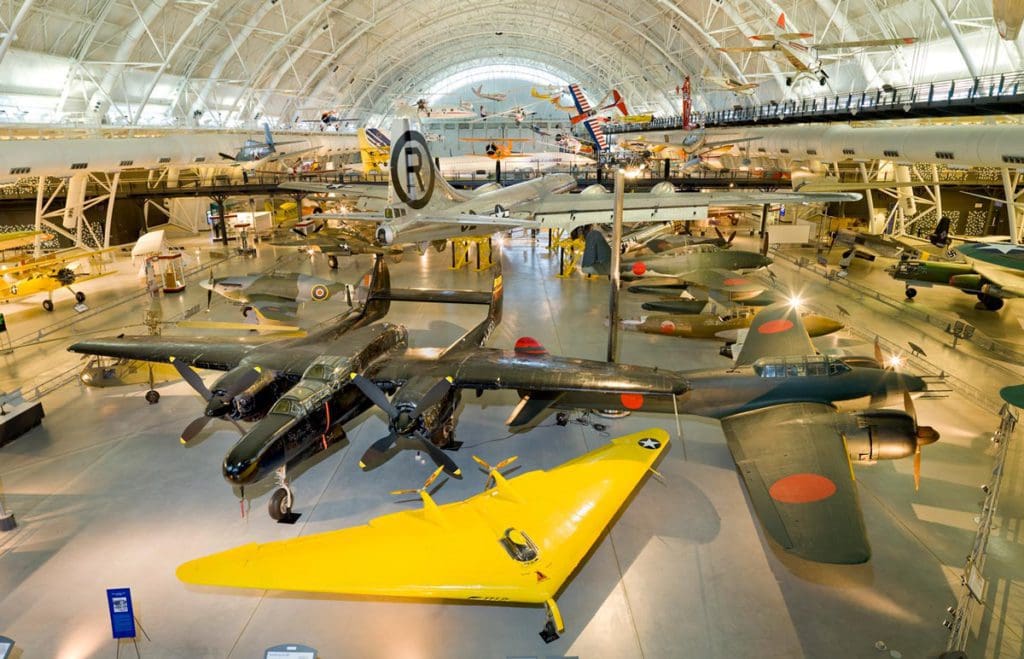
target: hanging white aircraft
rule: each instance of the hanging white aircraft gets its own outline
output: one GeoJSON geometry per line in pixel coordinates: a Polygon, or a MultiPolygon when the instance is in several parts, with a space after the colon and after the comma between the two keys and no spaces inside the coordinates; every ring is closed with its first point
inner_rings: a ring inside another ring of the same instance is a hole
{"type": "MultiPolygon", "coordinates": [[[[319,218],[349,221],[371,221],[379,223],[375,236],[380,245],[429,242],[467,235],[478,235],[515,227],[572,229],[579,226],[611,221],[613,213],[612,196],[601,186],[592,186],[579,195],[560,194],[576,188],[576,178],[567,174],[552,174],[470,196],[456,190],[437,172],[425,138],[417,131],[410,129],[408,120],[399,120],[393,132],[397,137],[392,145],[390,163],[389,206],[381,213],[321,214],[319,218]]],[[[669,183],[649,193],[630,193],[625,197],[623,222],[640,222],[706,219],[709,205],[749,205],[855,201],[862,197],[856,193],[737,192],[677,193],[669,183]]]]}
{"type": "Polygon", "coordinates": [[[480,98],[497,102],[502,102],[506,101],[508,96],[507,93],[497,92],[487,93],[483,92],[483,84],[475,88],[471,88],[474,95],[480,98]]]}

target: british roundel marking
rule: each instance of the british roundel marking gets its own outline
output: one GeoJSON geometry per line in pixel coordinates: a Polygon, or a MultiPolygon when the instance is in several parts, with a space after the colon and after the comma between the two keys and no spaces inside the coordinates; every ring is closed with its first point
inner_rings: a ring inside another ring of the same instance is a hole
{"type": "Polygon", "coordinates": [[[774,319],[776,320],[767,321],[758,328],[758,332],[761,334],[773,334],[785,332],[794,327],[794,325],[789,319],[774,319]]]}
{"type": "Polygon", "coordinates": [[[634,393],[624,393],[620,395],[620,400],[624,408],[631,410],[638,410],[643,406],[644,398],[642,394],[634,393]]]}
{"type": "Polygon", "coordinates": [[[313,286],[311,290],[311,296],[313,300],[317,301],[321,301],[325,300],[329,297],[330,293],[329,289],[326,286],[318,284],[313,286]]]}
{"type": "Polygon", "coordinates": [[[772,498],[783,503],[797,504],[817,502],[828,498],[835,494],[837,488],[834,482],[822,475],[810,473],[798,473],[778,479],[769,489],[769,493],[772,498]]]}

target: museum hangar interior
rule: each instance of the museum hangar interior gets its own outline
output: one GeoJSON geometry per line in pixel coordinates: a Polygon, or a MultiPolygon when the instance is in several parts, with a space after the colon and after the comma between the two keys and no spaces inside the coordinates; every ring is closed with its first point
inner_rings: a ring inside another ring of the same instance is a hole
{"type": "Polygon", "coordinates": [[[1024,125],[1024,1],[1014,0],[619,1],[135,0],[9,0],[0,9],[0,658],[144,657],[1024,657],[1024,462],[1014,429],[1024,401],[1024,125]]]}

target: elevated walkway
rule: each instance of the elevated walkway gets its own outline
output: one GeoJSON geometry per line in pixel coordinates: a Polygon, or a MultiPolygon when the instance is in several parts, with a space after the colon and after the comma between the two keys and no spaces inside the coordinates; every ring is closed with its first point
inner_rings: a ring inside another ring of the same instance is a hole
{"type": "MultiPolygon", "coordinates": [[[[693,114],[691,123],[709,128],[749,126],[765,123],[813,123],[922,118],[1020,114],[1024,108],[1024,73],[1011,73],[972,79],[963,79],[902,87],[884,86],[877,90],[855,93],[827,95],[744,107],[736,104],[732,109],[693,114]]],[[[612,123],[605,126],[605,133],[615,134],[683,128],[681,116],[654,119],[648,123],[612,123]]]]}

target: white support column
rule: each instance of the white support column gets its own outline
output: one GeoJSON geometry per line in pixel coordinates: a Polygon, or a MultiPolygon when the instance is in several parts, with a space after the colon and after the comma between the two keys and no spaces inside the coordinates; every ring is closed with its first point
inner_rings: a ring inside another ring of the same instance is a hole
{"type": "Polygon", "coordinates": [[[120,175],[120,171],[116,171],[110,181],[108,192],[107,207],[105,221],[103,241],[103,247],[107,249],[110,245],[110,241],[112,217],[120,175]]]}
{"type": "MultiPolygon", "coordinates": [[[[876,234],[880,233],[884,227],[884,223],[881,227],[877,226],[877,220],[875,216],[875,209],[873,201],[872,189],[868,185],[864,192],[865,199],[869,215],[868,220],[868,229],[869,233],[876,234]]],[[[859,162],[858,164],[862,180],[866,184],[870,184],[870,179],[865,162],[859,162]]]]}
{"type": "Polygon", "coordinates": [[[13,20],[8,27],[8,31],[0,45],[0,64],[3,61],[13,41],[17,36],[17,30],[33,5],[34,0],[24,0],[13,20]]]}
{"type": "MultiPolygon", "coordinates": [[[[1016,215],[1016,197],[1015,192],[1016,180],[1012,180],[1010,175],[1010,171],[1008,167],[1001,167],[1001,174],[1004,194],[1007,204],[1007,213],[1009,225],[1011,241],[1014,244],[1019,244],[1021,236],[1016,215]]],[[[1016,179],[1020,177],[1013,177],[1016,179]]]]}
{"type": "Polygon", "coordinates": [[[931,179],[934,183],[933,189],[934,205],[934,210],[937,222],[943,215],[943,211],[941,195],[941,186],[938,182],[939,182],[937,164],[931,164],[931,179]]]}

